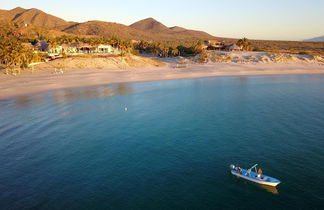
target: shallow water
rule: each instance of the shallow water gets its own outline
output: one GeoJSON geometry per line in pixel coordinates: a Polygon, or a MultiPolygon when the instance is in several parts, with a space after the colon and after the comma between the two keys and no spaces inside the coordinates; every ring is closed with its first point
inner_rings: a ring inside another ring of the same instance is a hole
{"type": "Polygon", "coordinates": [[[324,75],[308,76],[295,76],[262,76],[222,77],[186,80],[120,84],[92,87],[60,90],[0,100],[0,209],[252,209],[323,209],[324,203],[323,185],[324,181],[324,75]],[[265,188],[229,175],[228,166],[232,163],[246,168],[258,162],[265,174],[281,179],[282,183],[276,188],[265,188]]]}

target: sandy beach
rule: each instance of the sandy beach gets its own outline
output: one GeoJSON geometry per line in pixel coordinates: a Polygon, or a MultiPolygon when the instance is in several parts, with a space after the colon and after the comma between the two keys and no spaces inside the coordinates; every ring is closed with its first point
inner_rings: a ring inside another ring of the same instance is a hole
{"type": "Polygon", "coordinates": [[[201,64],[189,64],[184,68],[175,68],[173,60],[168,60],[165,66],[138,67],[122,69],[118,68],[112,69],[69,69],[62,72],[56,72],[52,69],[45,69],[41,71],[37,71],[26,73],[16,76],[0,74],[0,98],[4,98],[33,93],[57,89],[98,85],[107,84],[129,82],[137,82],[162,80],[185,79],[218,76],[262,75],[307,74],[324,74],[324,64],[308,63],[250,63],[246,64],[238,63],[223,63],[201,64]]]}

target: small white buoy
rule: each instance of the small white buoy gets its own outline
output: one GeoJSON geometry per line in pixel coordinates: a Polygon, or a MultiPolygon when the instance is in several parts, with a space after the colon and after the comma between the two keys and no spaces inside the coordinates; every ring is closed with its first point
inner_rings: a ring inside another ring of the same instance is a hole
{"type": "Polygon", "coordinates": [[[125,111],[128,111],[128,109],[129,108],[125,107],[125,111]]]}

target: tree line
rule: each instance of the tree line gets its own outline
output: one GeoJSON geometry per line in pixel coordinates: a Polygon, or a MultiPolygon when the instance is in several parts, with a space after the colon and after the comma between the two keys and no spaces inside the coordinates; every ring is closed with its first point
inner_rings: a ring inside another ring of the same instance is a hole
{"type": "Polygon", "coordinates": [[[123,40],[116,37],[106,38],[108,37],[84,37],[72,35],[63,35],[55,37],[50,36],[43,30],[37,28],[33,30],[30,34],[23,25],[19,23],[2,23],[0,26],[0,62],[10,68],[16,68],[23,69],[27,68],[30,63],[44,61],[46,57],[46,53],[41,53],[35,52],[33,45],[35,45],[40,41],[45,41],[48,45],[49,48],[54,48],[62,44],[83,43],[88,44],[92,46],[96,46],[100,44],[107,44],[111,45],[116,48],[120,49],[123,54],[133,53],[134,49],[132,41],[128,40],[123,40]]]}
{"type": "Polygon", "coordinates": [[[34,58],[35,60],[37,56],[35,56],[32,49],[23,44],[22,40],[20,39],[21,35],[18,24],[7,24],[5,25],[0,25],[0,59],[1,63],[5,64],[9,67],[12,67],[17,66],[20,68],[25,68],[31,63],[34,58]]]}
{"type": "Polygon", "coordinates": [[[123,40],[117,37],[91,37],[72,35],[63,35],[55,37],[51,37],[44,31],[40,29],[33,29],[32,33],[27,33],[24,25],[17,23],[0,24],[0,59],[1,63],[5,64],[10,68],[17,67],[23,69],[33,62],[39,62],[45,59],[46,54],[36,53],[32,46],[37,44],[40,41],[44,41],[48,44],[49,48],[54,48],[62,44],[85,43],[94,46],[101,44],[107,44],[119,49],[125,54],[133,54],[137,55],[140,53],[147,53],[162,57],[185,55],[193,55],[202,52],[202,41],[184,41],[180,42],[174,41],[137,41],[134,43],[130,40],[123,40]]]}
{"type": "Polygon", "coordinates": [[[204,46],[202,41],[189,41],[186,43],[173,41],[175,42],[165,41],[166,42],[160,41],[148,41],[142,40],[133,46],[133,47],[141,53],[153,54],[155,56],[163,57],[184,56],[189,56],[197,54],[202,52],[203,50],[203,46],[204,46]]]}
{"type": "MultiPolygon", "coordinates": [[[[38,62],[44,60],[47,54],[36,53],[32,46],[36,44],[40,41],[46,41],[50,48],[54,48],[62,44],[85,43],[94,46],[102,44],[110,45],[121,50],[122,54],[133,54],[137,55],[141,53],[145,53],[160,57],[185,56],[192,56],[203,52],[205,48],[203,41],[195,40],[151,41],[147,41],[143,40],[139,41],[124,40],[117,37],[97,37],[70,35],[50,36],[49,32],[43,29],[37,28],[32,28],[29,32],[24,25],[20,23],[8,23],[4,24],[0,24],[0,62],[11,68],[16,67],[24,69],[32,62],[38,62]]],[[[239,40],[235,43],[240,46],[245,50],[251,50],[251,44],[248,39],[244,38],[239,40]]]]}

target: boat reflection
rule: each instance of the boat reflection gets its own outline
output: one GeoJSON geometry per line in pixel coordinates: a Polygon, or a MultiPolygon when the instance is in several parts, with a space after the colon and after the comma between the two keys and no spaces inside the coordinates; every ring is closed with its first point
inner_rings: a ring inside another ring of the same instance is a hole
{"type": "Polygon", "coordinates": [[[279,192],[276,187],[264,185],[258,185],[259,187],[271,193],[275,194],[279,194],[279,192]]]}

